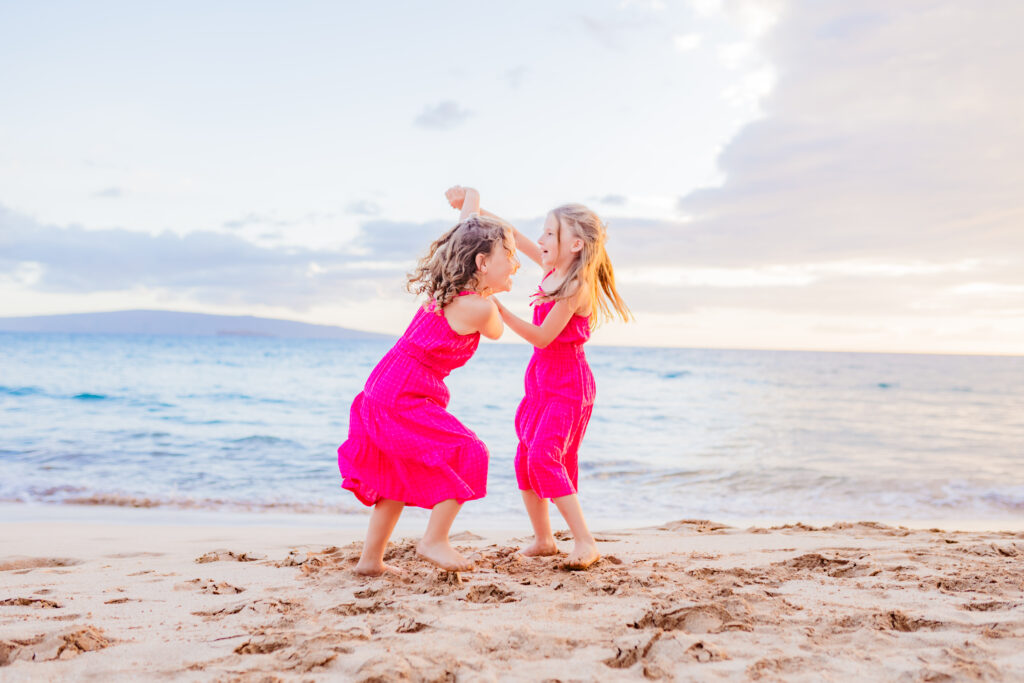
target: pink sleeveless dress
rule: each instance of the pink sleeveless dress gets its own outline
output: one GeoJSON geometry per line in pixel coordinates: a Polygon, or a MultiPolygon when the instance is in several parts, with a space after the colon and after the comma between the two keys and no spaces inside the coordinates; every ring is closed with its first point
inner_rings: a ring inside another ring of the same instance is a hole
{"type": "MultiPolygon", "coordinates": [[[[576,493],[578,486],[578,449],[590,419],[596,391],[594,380],[582,346],[590,337],[589,319],[575,314],[554,341],[543,349],[536,348],[526,370],[525,381],[525,395],[516,412],[515,425],[519,441],[515,461],[516,478],[520,490],[532,490],[541,498],[555,498],[576,493]]],[[[534,302],[533,323],[540,326],[555,302],[534,302]]],[[[544,295],[539,286],[537,296],[544,295]]]]}
{"type": "Polygon", "coordinates": [[[479,333],[460,335],[453,331],[445,317],[434,312],[431,304],[418,310],[405,333],[372,371],[363,389],[351,405],[348,439],[338,448],[338,463],[343,487],[353,492],[362,503],[371,506],[381,499],[397,500],[412,506],[429,508],[450,498],[462,503],[485,495],[489,451],[480,439],[446,410],[450,395],[443,379],[453,370],[465,364],[474,353],[479,343],[479,333]]]}

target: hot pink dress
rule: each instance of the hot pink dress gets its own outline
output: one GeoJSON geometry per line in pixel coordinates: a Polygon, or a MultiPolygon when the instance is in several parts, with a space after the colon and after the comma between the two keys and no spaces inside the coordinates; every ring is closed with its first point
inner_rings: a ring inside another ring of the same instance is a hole
{"type": "Polygon", "coordinates": [[[443,379],[453,370],[465,364],[474,353],[479,343],[479,333],[460,335],[453,331],[445,317],[434,312],[432,303],[418,310],[406,332],[373,370],[364,387],[351,406],[348,439],[338,448],[338,463],[343,487],[353,492],[360,501],[370,507],[381,499],[397,500],[416,507],[430,508],[450,498],[462,502],[483,497],[486,491],[488,452],[483,442],[446,410],[450,395],[443,379]]]}
{"type": "MultiPolygon", "coordinates": [[[[594,379],[584,353],[583,344],[591,337],[588,317],[574,315],[556,338],[544,349],[536,348],[526,370],[525,381],[525,396],[517,409],[515,424],[519,441],[515,462],[516,477],[520,490],[532,490],[541,498],[555,498],[576,493],[578,486],[578,449],[590,419],[596,391],[594,379]]],[[[533,323],[540,326],[555,302],[534,302],[533,323]]],[[[537,296],[543,295],[543,290],[539,287],[537,296]]]]}

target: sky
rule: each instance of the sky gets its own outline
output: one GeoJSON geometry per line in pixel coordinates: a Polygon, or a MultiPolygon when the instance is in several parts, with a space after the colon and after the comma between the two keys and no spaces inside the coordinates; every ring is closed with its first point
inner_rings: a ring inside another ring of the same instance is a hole
{"type": "MultiPolygon", "coordinates": [[[[442,194],[453,183],[478,187],[485,206],[534,236],[549,209],[566,202],[587,203],[608,223],[608,247],[620,289],[638,320],[600,327],[596,344],[955,353],[1024,353],[1024,53],[1015,32],[1024,22],[1024,3],[1010,0],[965,3],[954,0],[627,0],[564,2],[330,2],[0,3],[0,317],[147,308],[276,317],[399,334],[418,304],[403,288],[404,276],[432,240],[457,219],[442,194]]],[[[523,315],[541,270],[528,263],[504,300],[523,315]]]]}

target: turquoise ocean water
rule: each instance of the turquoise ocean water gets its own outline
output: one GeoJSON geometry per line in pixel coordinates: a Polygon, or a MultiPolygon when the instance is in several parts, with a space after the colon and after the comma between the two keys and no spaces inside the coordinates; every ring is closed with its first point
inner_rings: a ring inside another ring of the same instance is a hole
{"type": "MultiPolygon", "coordinates": [[[[587,353],[598,384],[598,401],[581,453],[581,497],[590,516],[628,525],[678,519],[988,520],[1004,524],[1024,519],[1024,357],[986,357],[591,347],[587,353]]],[[[109,503],[214,509],[228,515],[249,510],[330,514],[362,508],[339,484],[335,450],[346,434],[349,404],[389,343],[226,337],[119,336],[0,333],[0,501],[37,504],[109,503]]],[[[512,422],[530,349],[524,345],[484,344],[468,365],[450,376],[451,411],[488,443],[491,455],[488,498],[469,504],[478,518],[519,520],[522,515],[512,464],[516,441],[512,422]]]]}

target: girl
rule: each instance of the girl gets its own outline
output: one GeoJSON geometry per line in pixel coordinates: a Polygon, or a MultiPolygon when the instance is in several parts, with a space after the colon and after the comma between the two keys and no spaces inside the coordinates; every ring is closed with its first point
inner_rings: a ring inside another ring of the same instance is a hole
{"type": "MultiPolygon", "coordinates": [[[[534,296],[532,324],[514,315],[497,302],[502,319],[512,330],[536,347],[525,374],[525,396],[518,408],[515,421],[519,441],[515,462],[517,480],[535,535],[534,543],[520,551],[525,556],[552,555],[558,553],[548,514],[548,499],[553,500],[574,536],[575,544],[564,565],[571,569],[586,569],[600,558],[594,538],[589,532],[576,494],[578,477],[577,452],[591,415],[595,391],[594,381],[582,348],[590,335],[591,327],[618,314],[626,322],[633,316],[616,290],[612,265],[605,249],[606,229],[594,212],[576,203],[557,207],[547,215],[540,239],[535,244],[512,227],[518,249],[543,267],[545,274],[534,296]]],[[[459,202],[461,187],[449,191],[449,201],[459,202]]],[[[467,199],[479,196],[468,190],[464,190],[467,199]]]]}
{"type": "Polygon", "coordinates": [[[405,333],[374,369],[351,407],[348,439],[338,448],[338,462],[344,488],[352,491],[361,502],[374,508],[356,573],[373,577],[395,569],[383,563],[384,551],[405,504],[432,509],[426,532],[415,548],[420,556],[449,571],[470,571],[474,565],[449,545],[448,532],[463,502],[484,497],[489,452],[476,435],[445,410],[450,396],[443,380],[450,371],[465,364],[477,349],[480,333],[494,340],[502,336],[503,324],[491,293],[510,290],[512,275],[518,267],[512,233],[495,219],[478,215],[479,196],[468,192],[458,224],[433,243],[408,279],[407,288],[416,294],[425,293],[429,299],[417,312],[405,333]]]}

